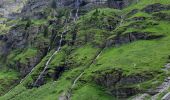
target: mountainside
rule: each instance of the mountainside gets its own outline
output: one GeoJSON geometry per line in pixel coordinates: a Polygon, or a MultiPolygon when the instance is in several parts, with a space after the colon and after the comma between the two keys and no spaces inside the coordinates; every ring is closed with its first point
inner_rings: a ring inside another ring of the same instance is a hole
{"type": "Polygon", "coordinates": [[[0,73],[0,100],[170,100],[170,27],[170,0],[0,0],[0,73]]]}

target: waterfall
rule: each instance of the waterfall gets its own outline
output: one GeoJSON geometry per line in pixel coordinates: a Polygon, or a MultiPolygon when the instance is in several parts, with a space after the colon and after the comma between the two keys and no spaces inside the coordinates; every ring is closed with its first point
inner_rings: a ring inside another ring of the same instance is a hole
{"type": "MultiPolygon", "coordinates": [[[[86,68],[89,68],[100,56],[105,48],[105,46],[103,49],[98,52],[94,59],[86,68]]],[[[73,89],[77,82],[82,76],[85,72],[84,73],[84,69],[80,74],[74,81],[71,87],[71,89],[73,89]]]]}
{"type": "Polygon", "coordinates": [[[33,85],[34,86],[36,86],[38,82],[43,76],[49,65],[49,64],[54,56],[60,51],[62,44],[63,39],[63,35],[67,32],[67,28],[65,29],[64,30],[61,35],[60,38],[59,45],[57,49],[50,57],[46,63],[44,68],[43,71],[42,71],[33,85]]]}
{"type": "MultiPolygon", "coordinates": [[[[85,68],[80,74],[80,75],[77,76],[75,80],[74,79],[72,86],[71,84],[71,88],[66,92],[63,92],[61,96],[60,95],[58,99],[61,100],[72,100],[70,99],[71,95],[71,92],[72,90],[75,86],[77,82],[82,76],[82,74],[83,76],[85,72],[85,68]]],[[[88,68],[99,58],[103,51],[106,47],[106,46],[102,48],[96,55],[93,60],[94,61],[92,61],[88,64],[86,68],[88,68]]]]}
{"type": "Polygon", "coordinates": [[[119,24],[120,27],[123,23],[124,19],[124,15],[122,15],[120,16],[121,20],[119,24]]]}
{"type": "Polygon", "coordinates": [[[32,72],[33,72],[35,68],[36,67],[32,68],[32,70],[20,81],[20,85],[32,72]]]}
{"type": "Polygon", "coordinates": [[[79,17],[78,13],[79,14],[80,3],[81,5],[82,0],[75,0],[75,5],[76,13],[75,11],[74,21],[76,21],[79,17]]]}

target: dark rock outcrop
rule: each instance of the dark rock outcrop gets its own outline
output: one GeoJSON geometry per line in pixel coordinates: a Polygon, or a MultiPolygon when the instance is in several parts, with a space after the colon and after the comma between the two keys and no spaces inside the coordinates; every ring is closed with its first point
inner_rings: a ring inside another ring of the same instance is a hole
{"type": "Polygon", "coordinates": [[[170,10],[170,9],[169,5],[165,5],[158,3],[150,5],[149,5],[142,9],[142,11],[149,13],[157,12],[165,10],[170,10]]]}
{"type": "Polygon", "coordinates": [[[0,16],[3,17],[11,19],[14,19],[18,17],[18,12],[19,14],[24,4],[24,1],[22,0],[0,0],[0,16]]]}
{"type": "Polygon", "coordinates": [[[56,67],[53,71],[54,72],[50,72],[50,69],[48,72],[47,76],[55,80],[57,80],[66,69],[66,67],[62,66],[58,66],[60,67],[56,67]]]}
{"type": "Polygon", "coordinates": [[[43,54],[40,53],[34,56],[35,57],[29,58],[27,60],[27,62],[23,63],[19,61],[18,62],[17,60],[15,65],[11,65],[16,67],[14,69],[18,70],[20,72],[21,76],[22,77],[26,76],[33,68],[34,67],[40,62],[43,57],[43,54]]]}
{"type": "Polygon", "coordinates": [[[117,82],[119,82],[122,76],[122,72],[123,73],[121,69],[117,69],[113,70],[108,70],[100,72],[95,72],[94,80],[97,84],[110,88],[114,86],[114,84],[115,86],[117,82]]]}
{"type": "Polygon", "coordinates": [[[44,9],[49,7],[51,3],[51,0],[29,0],[25,6],[24,6],[22,10],[21,15],[22,16],[25,18],[33,18],[37,19],[46,18],[47,16],[43,10],[44,10],[44,9]]]}
{"type": "Polygon", "coordinates": [[[129,76],[123,75],[123,71],[120,69],[114,69],[112,70],[108,69],[110,70],[99,71],[92,73],[94,74],[93,78],[94,76],[93,80],[99,85],[106,87],[107,90],[111,92],[114,96],[117,96],[122,98],[127,97],[134,95],[139,92],[143,90],[138,89],[135,87],[133,87],[136,84],[141,83],[153,78],[153,77],[152,73],[150,73],[146,72],[146,73],[142,75],[143,74],[134,74],[133,76],[129,76]],[[131,86],[132,84],[133,86],[131,86]]]}
{"type": "Polygon", "coordinates": [[[30,58],[26,58],[27,61],[23,63],[23,62],[20,61],[20,59],[16,61],[14,61],[15,63],[8,63],[7,65],[11,68],[12,65],[12,68],[20,72],[22,77],[26,75],[30,72],[32,68],[36,66],[36,64],[38,64],[45,55],[47,51],[48,47],[48,43],[45,43],[47,42],[42,40],[38,41],[37,42],[38,38],[37,40],[38,33],[43,31],[40,27],[34,26],[29,26],[26,30],[26,26],[24,24],[18,25],[17,25],[11,28],[11,29],[8,34],[2,35],[0,36],[0,40],[4,42],[2,46],[1,44],[1,49],[2,55],[5,59],[10,53],[14,53],[11,51],[20,50],[20,52],[24,51],[29,45],[33,45],[34,47],[38,49],[38,53],[32,57],[30,58]]]}
{"type": "Polygon", "coordinates": [[[112,46],[110,45],[118,46],[122,44],[124,44],[138,40],[146,40],[157,39],[163,37],[163,35],[154,35],[154,33],[150,33],[136,32],[129,32],[131,33],[127,33],[122,35],[121,34],[116,36],[113,38],[108,40],[107,42],[107,46],[112,46]]]}
{"type": "Polygon", "coordinates": [[[140,90],[133,88],[118,88],[116,89],[116,87],[114,91],[113,89],[111,92],[115,97],[123,98],[126,98],[134,95],[140,92],[140,90]]]}

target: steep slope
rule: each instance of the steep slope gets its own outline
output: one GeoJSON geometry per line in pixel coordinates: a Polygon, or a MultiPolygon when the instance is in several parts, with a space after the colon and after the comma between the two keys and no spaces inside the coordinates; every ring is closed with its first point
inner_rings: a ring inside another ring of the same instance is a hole
{"type": "Polygon", "coordinates": [[[0,55],[1,55],[0,60],[0,71],[1,75],[0,80],[1,80],[0,89],[0,95],[2,95],[7,92],[10,88],[13,88],[13,85],[15,85],[17,83],[19,74],[18,72],[8,67],[6,67],[5,63],[2,62],[5,62],[3,58],[5,57],[2,56],[3,52],[2,51],[4,42],[7,38],[3,35],[8,33],[12,25],[16,24],[11,22],[14,22],[10,19],[16,19],[17,17],[17,13],[20,13],[24,4],[24,2],[27,0],[0,0],[0,52],[1,50],[0,55]],[[10,84],[14,84],[12,85],[10,84]]]}
{"type": "MultiPolygon", "coordinates": [[[[20,84],[17,80],[18,85],[0,98],[0,100],[70,100],[90,100],[94,100],[139,99],[141,98],[150,99],[159,92],[157,88],[160,86],[169,75],[169,67],[163,65],[169,64],[170,44],[170,31],[169,27],[170,11],[170,0],[137,0],[132,3],[127,0],[119,0],[111,3],[110,0],[98,3],[97,1],[93,2],[93,3],[87,0],[78,0],[72,1],[68,0],[51,0],[52,4],[46,0],[34,0],[28,2],[24,7],[21,14],[22,18],[8,23],[17,23],[16,25],[9,29],[9,33],[1,35],[2,55],[3,57],[1,63],[5,65],[5,67],[14,70],[20,74],[20,84]],[[110,3],[109,7],[120,8],[121,10],[106,7],[110,3]],[[140,97],[140,94],[147,94],[146,96],[140,97]],[[126,6],[127,4],[129,6],[123,9],[121,8],[126,6]]],[[[167,91],[160,92],[156,98],[156,100],[161,98],[167,93],[169,89],[165,90],[167,91]]],[[[8,77],[16,75],[9,73],[8,77]]]]}

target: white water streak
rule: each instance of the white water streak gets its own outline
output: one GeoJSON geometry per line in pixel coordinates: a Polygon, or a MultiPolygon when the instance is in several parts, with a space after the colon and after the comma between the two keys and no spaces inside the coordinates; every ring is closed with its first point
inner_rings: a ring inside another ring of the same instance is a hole
{"type": "Polygon", "coordinates": [[[50,55],[50,57],[46,63],[44,69],[43,70],[38,77],[34,84],[34,87],[36,85],[43,75],[47,69],[49,65],[49,64],[54,56],[60,51],[62,42],[63,40],[63,36],[66,31],[65,29],[63,33],[62,31],[61,37],[60,35],[61,38],[59,42],[59,45],[57,49],[52,55],[51,57],[50,55]]]}
{"type": "MultiPolygon", "coordinates": [[[[71,89],[73,89],[77,82],[82,76],[85,72],[83,71],[74,81],[71,87],[71,89]]],[[[90,67],[100,56],[105,48],[101,50],[92,62],[88,67],[90,67]]]]}

